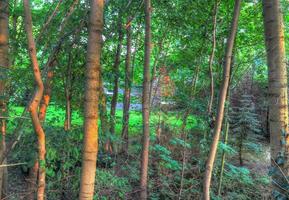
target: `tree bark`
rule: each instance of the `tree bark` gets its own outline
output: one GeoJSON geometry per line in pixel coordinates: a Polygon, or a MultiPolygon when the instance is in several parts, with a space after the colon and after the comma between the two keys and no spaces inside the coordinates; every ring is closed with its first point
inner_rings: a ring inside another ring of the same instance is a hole
{"type": "Polygon", "coordinates": [[[70,52],[69,55],[67,69],[65,83],[65,91],[66,109],[65,116],[64,129],[65,131],[69,131],[71,128],[71,102],[72,94],[71,96],[72,78],[72,52],[70,52]]]}
{"type": "Polygon", "coordinates": [[[96,165],[98,150],[98,112],[99,98],[98,98],[100,87],[100,62],[102,43],[103,19],[103,12],[104,0],[91,0],[90,3],[91,8],[90,9],[89,27],[88,44],[87,55],[86,78],[85,96],[84,127],[84,140],[83,145],[82,168],[80,185],[80,189],[79,200],[92,200],[94,195],[94,189],[96,170],[96,165]]]}
{"type": "MultiPolygon", "coordinates": [[[[221,165],[220,174],[219,178],[218,189],[218,195],[220,198],[221,192],[222,184],[224,169],[225,164],[226,152],[224,151],[222,152],[221,165]]],[[[227,144],[229,131],[229,121],[228,123],[226,119],[225,127],[226,127],[225,129],[224,144],[227,144]]]]}
{"type": "MultiPolygon", "coordinates": [[[[279,0],[263,0],[263,9],[264,21],[265,39],[269,77],[268,105],[269,109],[269,128],[272,166],[276,166],[274,164],[278,163],[277,159],[285,161],[279,166],[285,176],[289,176],[289,146],[288,123],[288,114],[287,73],[285,51],[283,16],[282,17],[280,2],[279,0]]],[[[284,178],[277,174],[272,174],[272,182],[278,184],[274,184],[273,190],[278,190],[283,192],[279,185],[283,185],[284,178]]]]}
{"type": "Polygon", "coordinates": [[[122,133],[123,145],[122,150],[127,156],[128,152],[128,147],[129,143],[128,138],[129,130],[129,113],[130,107],[131,87],[131,48],[132,44],[131,37],[131,25],[130,23],[127,27],[126,31],[127,39],[127,51],[125,65],[125,87],[123,103],[123,122],[122,133]]]}
{"type": "Polygon", "coordinates": [[[46,151],[45,146],[45,134],[38,116],[38,110],[39,104],[42,98],[44,88],[39,67],[38,62],[36,55],[36,50],[35,43],[32,32],[32,21],[30,5],[30,0],[23,0],[24,10],[24,18],[25,28],[27,33],[28,45],[28,50],[32,64],[32,68],[34,76],[34,80],[36,84],[35,92],[33,97],[30,102],[29,110],[31,117],[34,130],[38,138],[38,158],[39,162],[38,179],[37,200],[41,200],[45,198],[45,155],[46,151]]]}
{"type": "Polygon", "coordinates": [[[145,0],[145,4],[144,8],[145,14],[145,53],[144,58],[143,87],[142,107],[143,127],[143,139],[141,164],[140,187],[141,190],[140,195],[140,199],[142,200],[146,200],[148,197],[147,187],[148,185],[148,173],[149,151],[149,142],[150,132],[149,128],[150,108],[150,99],[149,95],[150,91],[150,68],[151,46],[151,1],[149,0],[145,0]]]}
{"type": "MultiPolygon", "coordinates": [[[[287,74],[285,54],[284,32],[282,16],[280,9],[280,0],[263,0],[263,8],[264,18],[265,34],[268,68],[269,66],[269,116],[271,156],[275,160],[281,150],[280,140],[281,142],[282,131],[288,131],[288,120],[287,87],[287,74]]],[[[288,153],[289,149],[286,143],[286,153],[288,153]]],[[[287,135],[286,142],[289,143],[289,138],[287,135]]]]}
{"type": "Polygon", "coordinates": [[[100,115],[101,127],[101,131],[102,135],[106,138],[106,142],[104,148],[105,146],[105,151],[111,154],[113,153],[112,150],[111,146],[106,144],[109,144],[110,140],[109,139],[109,123],[107,111],[107,104],[106,95],[104,91],[104,88],[102,78],[100,78],[100,92],[99,97],[100,101],[99,103],[100,115]]]}
{"type": "Polygon", "coordinates": [[[213,18],[213,26],[212,43],[212,49],[211,54],[209,60],[209,65],[210,83],[210,98],[208,107],[208,111],[210,118],[212,114],[212,109],[214,97],[214,83],[213,68],[213,64],[215,55],[216,43],[216,39],[217,21],[218,3],[218,1],[216,0],[214,5],[213,18]]]}
{"type": "MultiPolygon", "coordinates": [[[[9,33],[8,29],[9,19],[9,11],[8,0],[4,0],[0,1],[0,77],[1,75],[0,84],[0,116],[3,117],[0,121],[1,125],[1,130],[2,140],[0,146],[0,153],[1,155],[5,152],[6,148],[6,142],[5,138],[6,134],[6,121],[4,117],[5,117],[7,111],[6,110],[6,86],[7,72],[9,69],[9,48],[8,43],[9,33]]],[[[5,183],[5,173],[7,173],[7,168],[1,168],[0,171],[0,197],[1,199],[5,197],[5,193],[6,191],[5,187],[8,183],[5,183]]]]}
{"type": "Polygon", "coordinates": [[[230,74],[231,62],[235,38],[237,30],[239,17],[240,13],[241,4],[241,0],[235,0],[234,14],[233,16],[230,35],[229,36],[227,42],[226,52],[224,65],[223,82],[220,91],[219,96],[219,100],[217,116],[216,122],[214,130],[214,136],[209,155],[207,160],[203,186],[204,200],[209,200],[210,198],[210,191],[211,179],[213,168],[214,163],[217,151],[218,144],[220,136],[224,114],[224,108],[227,95],[228,87],[229,86],[230,74]]]}
{"type": "MultiPolygon", "coordinates": [[[[115,60],[113,67],[114,85],[113,90],[113,94],[111,102],[110,119],[110,131],[111,135],[114,135],[115,133],[115,120],[116,108],[118,97],[119,79],[119,69],[122,46],[123,36],[122,26],[121,15],[119,15],[118,34],[118,43],[116,51],[115,60]]],[[[106,144],[109,146],[111,146],[111,144],[106,144]]],[[[107,141],[110,143],[111,143],[111,141],[107,141]]]]}

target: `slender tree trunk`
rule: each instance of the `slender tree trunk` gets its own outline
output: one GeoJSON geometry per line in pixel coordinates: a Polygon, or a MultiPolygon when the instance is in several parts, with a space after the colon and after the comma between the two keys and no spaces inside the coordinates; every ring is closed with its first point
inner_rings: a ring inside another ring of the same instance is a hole
{"type": "Polygon", "coordinates": [[[51,15],[50,15],[45,23],[41,29],[37,39],[38,42],[42,37],[43,33],[46,31],[48,26],[57,13],[62,2],[62,0],[59,0],[56,6],[55,7],[55,8],[51,15]]]}
{"type": "Polygon", "coordinates": [[[44,86],[44,92],[43,97],[40,104],[39,113],[39,119],[42,124],[45,120],[47,108],[49,104],[51,98],[52,86],[52,81],[54,74],[53,70],[55,63],[55,61],[52,61],[49,65],[46,80],[44,86]]]}
{"type": "Polygon", "coordinates": [[[64,129],[65,131],[69,131],[71,128],[71,102],[72,94],[71,96],[72,76],[72,52],[70,52],[69,55],[67,69],[65,81],[65,91],[66,109],[65,116],[64,129]]]}
{"type": "Polygon", "coordinates": [[[213,64],[215,55],[216,43],[216,39],[217,21],[218,4],[218,0],[215,1],[215,2],[213,14],[213,26],[212,43],[212,49],[211,54],[209,60],[209,65],[210,83],[210,98],[208,107],[208,111],[210,118],[212,114],[212,109],[214,97],[214,83],[213,68],[213,64]]]}
{"type": "MultiPolygon", "coordinates": [[[[113,94],[111,102],[110,119],[110,131],[111,135],[114,135],[115,133],[115,119],[116,109],[118,97],[119,79],[119,71],[120,59],[122,47],[123,35],[122,26],[121,15],[119,15],[119,19],[118,30],[118,43],[116,51],[115,60],[113,67],[114,85],[113,90],[113,94]]],[[[111,141],[107,141],[110,143],[111,143],[111,141]]],[[[110,145],[108,144],[108,146],[112,146],[110,145]]]]}
{"type": "Polygon", "coordinates": [[[122,133],[122,137],[124,141],[122,149],[125,154],[127,155],[128,153],[128,147],[129,143],[128,139],[129,129],[129,113],[130,107],[131,87],[131,48],[132,44],[131,37],[131,25],[130,23],[127,27],[126,31],[127,39],[127,50],[125,66],[125,87],[123,103],[123,122],[122,133]]]}
{"type": "MultiPolygon", "coordinates": [[[[226,153],[224,150],[222,153],[221,163],[221,167],[219,180],[218,189],[218,195],[220,198],[221,193],[222,183],[223,176],[225,163],[225,157],[226,153]]],[[[229,131],[229,123],[227,122],[225,123],[226,125],[224,140],[224,144],[227,144],[229,131]]]]}
{"type": "MultiPolygon", "coordinates": [[[[287,74],[285,54],[284,31],[282,15],[280,9],[280,0],[263,0],[264,25],[265,27],[265,35],[267,54],[267,59],[269,70],[269,122],[270,138],[271,154],[271,158],[275,160],[278,156],[278,154],[282,151],[281,149],[282,131],[288,132],[288,115],[287,92],[287,74]]],[[[289,138],[287,134],[286,139],[285,155],[288,156],[289,152],[289,138]]],[[[288,166],[284,170],[287,177],[289,174],[288,164],[289,160],[287,162],[284,166],[288,166]]]]}
{"type": "Polygon", "coordinates": [[[243,166],[243,160],[242,156],[243,146],[243,138],[244,140],[243,136],[243,132],[240,133],[239,144],[239,162],[240,166],[243,166]]]}
{"type": "Polygon", "coordinates": [[[38,177],[38,181],[37,200],[41,200],[45,198],[45,155],[46,151],[45,146],[45,134],[38,116],[38,110],[39,104],[42,98],[44,88],[39,67],[38,62],[36,55],[36,50],[35,43],[32,32],[32,21],[30,5],[30,0],[25,0],[23,1],[25,17],[24,19],[25,27],[27,33],[28,45],[28,49],[30,57],[32,64],[32,68],[34,76],[34,80],[36,84],[35,92],[33,98],[32,98],[29,106],[29,110],[33,124],[34,130],[38,138],[38,156],[39,164],[38,177]]]}
{"type": "MultiPolygon", "coordinates": [[[[182,198],[183,182],[184,181],[185,167],[187,161],[186,158],[186,152],[187,148],[185,145],[183,148],[183,155],[182,167],[181,176],[180,187],[178,197],[179,200],[182,198]]],[[[196,84],[198,79],[199,71],[199,66],[197,66],[196,73],[195,72],[194,77],[192,80],[192,84],[190,96],[190,101],[193,101],[193,97],[194,99],[197,84],[196,84]]],[[[185,129],[187,124],[187,120],[189,116],[190,112],[190,109],[189,109],[185,112],[182,122],[183,120],[183,123],[181,129],[181,134],[182,134],[184,138],[184,142],[186,143],[187,139],[187,132],[185,129]]]]}
{"type": "Polygon", "coordinates": [[[79,1],[80,0],[73,0],[73,2],[68,10],[68,11],[62,21],[60,25],[58,31],[59,29],[59,33],[62,33],[66,24],[68,20],[75,10],[77,5],[78,5],[79,1]]]}
{"type": "MultiPolygon", "coordinates": [[[[1,125],[1,130],[2,140],[0,146],[0,153],[1,155],[5,152],[6,148],[6,142],[5,138],[6,134],[6,121],[4,117],[5,117],[6,113],[6,87],[7,71],[9,68],[9,53],[8,41],[9,35],[8,31],[9,17],[9,11],[8,0],[3,0],[1,1],[0,2],[0,71],[1,78],[0,81],[0,116],[3,117],[0,121],[1,125]]],[[[7,172],[7,168],[1,168],[0,171],[0,197],[1,199],[5,197],[6,190],[5,185],[6,187],[7,183],[5,183],[5,175],[6,177],[8,175],[4,173],[7,172]]]]}
{"type": "Polygon", "coordinates": [[[232,21],[231,30],[229,37],[227,41],[227,45],[224,65],[223,82],[220,90],[219,99],[219,103],[218,108],[217,117],[214,130],[214,136],[209,155],[207,161],[206,165],[206,169],[204,179],[203,191],[204,195],[204,200],[209,200],[210,198],[210,191],[211,179],[213,168],[214,163],[217,151],[218,143],[219,141],[222,124],[224,113],[224,108],[229,84],[230,76],[231,61],[235,38],[237,30],[238,25],[238,21],[240,13],[241,4],[241,0],[235,0],[235,4],[234,13],[232,21]]]}
{"type": "Polygon", "coordinates": [[[61,48],[61,47],[63,40],[60,39],[57,44],[50,56],[46,64],[47,68],[47,71],[44,86],[44,91],[42,99],[40,104],[39,111],[39,118],[41,123],[43,123],[45,120],[47,108],[49,104],[51,98],[52,86],[52,82],[54,74],[54,68],[56,64],[56,58],[61,48]]]}
{"type": "MultiPolygon", "coordinates": [[[[107,111],[107,104],[106,95],[104,91],[104,88],[102,78],[100,78],[100,92],[99,97],[100,101],[99,106],[100,112],[101,130],[103,136],[106,137],[106,144],[108,144],[109,138],[109,123],[107,111]]],[[[111,154],[112,154],[112,150],[111,146],[106,146],[105,144],[105,151],[111,154]]]]}
{"type": "Polygon", "coordinates": [[[147,187],[148,185],[148,173],[149,151],[149,142],[150,132],[149,128],[150,102],[149,96],[150,90],[150,68],[151,46],[151,1],[149,0],[145,0],[145,49],[144,68],[143,79],[144,77],[143,84],[143,91],[142,104],[143,126],[143,142],[141,164],[140,189],[141,187],[140,198],[142,200],[146,200],[148,197],[147,187]]]}
{"type": "Polygon", "coordinates": [[[150,104],[152,107],[153,103],[153,84],[156,78],[157,72],[157,66],[162,53],[163,45],[163,41],[166,33],[164,33],[160,41],[158,47],[159,45],[159,49],[158,52],[155,57],[153,65],[152,74],[152,76],[150,82],[150,104]]]}
{"type": "Polygon", "coordinates": [[[100,67],[101,69],[100,61],[102,45],[103,16],[104,0],[91,0],[90,3],[91,8],[90,9],[89,28],[88,43],[87,56],[86,79],[85,97],[84,126],[84,138],[83,147],[82,168],[80,185],[80,189],[79,200],[92,200],[94,195],[94,190],[96,170],[96,165],[98,150],[98,112],[99,98],[98,98],[100,87],[100,67]]]}

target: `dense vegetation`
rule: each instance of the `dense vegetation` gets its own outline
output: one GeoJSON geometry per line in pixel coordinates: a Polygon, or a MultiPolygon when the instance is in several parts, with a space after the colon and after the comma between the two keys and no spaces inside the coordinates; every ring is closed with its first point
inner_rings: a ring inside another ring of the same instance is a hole
{"type": "Polygon", "coordinates": [[[0,199],[46,199],[50,200],[65,199],[69,200],[80,199],[232,199],[273,199],[284,200],[289,199],[289,155],[287,79],[289,48],[289,0],[228,0],[224,1],[214,0],[120,0],[116,1],[108,0],[45,0],[0,0],[0,114],[1,118],[0,179],[0,199]]]}

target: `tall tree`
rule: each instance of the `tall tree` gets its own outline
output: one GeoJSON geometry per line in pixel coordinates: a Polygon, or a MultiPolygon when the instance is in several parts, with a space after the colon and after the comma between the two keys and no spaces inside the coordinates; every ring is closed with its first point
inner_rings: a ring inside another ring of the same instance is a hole
{"type": "Polygon", "coordinates": [[[86,76],[85,98],[84,123],[84,138],[83,147],[82,164],[82,168],[80,185],[80,189],[79,200],[92,200],[94,195],[94,189],[98,148],[98,104],[99,98],[98,98],[100,87],[100,69],[101,67],[100,62],[102,42],[103,20],[103,14],[104,0],[91,0],[90,3],[89,32],[88,39],[87,57],[86,76]]]}
{"type": "Polygon", "coordinates": [[[71,114],[72,116],[71,109],[71,102],[72,96],[71,92],[72,88],[72,51],[70,51],[68,57],[67,69],[65,73],[65,89],[64,87],[65,93],[66,106],[65,109],[65,116],[64,129],[65,131],[69,131],[71,128],[71,114]]]}
{"type": "Polygon", "coordinates": [[[27,35],[28,45],[28,50],[30,57],[32,65],[32,69],[34,77],[34,80],[36,84],[35,92],[30,102],[29,106],[29,110],[31,117],[34,130],[38,138],[38,158],[39,162],[38,179],[37,200],[41,200],[45,198],[45,155],[46,151],[45,146],[45,134],[43,129],[39,118],[38,113],[39,104],[41,100],[43,95],[44,87],[42,80],[38,62],[36,54],[36,49],[35,42],[33,37],[32,24],[32,19],[30,5],[30,0],[23,0],[24,10],[24,22],[27,35]]]}
{"type": "MultiPolygon", "coordinates": [[[[114,79],[113,94],[111,102],[110,116],[111,120],[110,131],[113,136],[115,133],[115,117],[117,101],[118,97],[119,79],[119,70],[120,60],[122,47],[123,35],[122,20],[121,14],[119,14],[118,29],[118,42],[116,50],[115,59],[113,67],[113,75],[114,79]]],[[[107,144],[107,146],[111,146],[111,144],[107,144]]],[[[111,143],[109,140],[108,143],[111,143]]]]}
{"type": "Polygon", "coordinates": [[[215,55],[216,45],[216,38],[217,24],[217,20],[218,4],[218,0],[215,0],[215,2],[213,12],[213,25],[212,42],[212,47],[211,54],[209,60],[209,65],[210,83],[210,98],[208,107],[208,111],[211,118],[212,116],[212,109],[214,97],[214,83],[213,68],[213,64],[215,55]]]}
{"type": "Polygon", "coordinates": [[[147,190],[148,182],[148,176],[149,142],[150,132],[149,128],[150,108],[150,95],[149,97],[150,89],[150,68],[151,46],[151,1],[149,0],[144,0],[145,24],[145,52],[144,59],[143,82],[143,89],[142,106],[143,128],[143,141],[141,163],[140,190],[141,188],[140,196],[140,200],[144,200],[148,198],[147,190]]]}
{"type": "MultiPolygon", "coordinates": [[[[281,167],[287,177],[289,174],[289,160],[288,156],[289,150],[288,121],[288,114],[287,73],[285,51],[284,33],[283,22],[283,17],[281,11],[280,4],[280,0],[263,0],[263,13],[264,17],[265,39],[267,54],[267,59],[269,74],[269,90],[268,94],[269,98],[269,125],[270,139],[271,155],[272,161],[274,161],[281,158],[280,155],[284,155],[284,163],[281,167]],[[286,133],[284,139],[282,139],[283,131],[286,133]],[[284,143],[280,141],[285,140],[284,143]],[[285,144],[284,146],[281,144],[285,144]]],[[[277,181],[273,176],[273,181],[277,181]]]]}
{"type": "MultiPolygon", "coordinates": [[[[131,87],[131,48],[132,44],[131,37],[131,24],[130,22],[126,28],[127,43],[126,47],[127,49],[125,65],[125,87],[123,103],[123,118],[122,137],[124,141],[123,148],[124,149],[122,149],[125,154],[128,154],[128,143],[129,123],[129,113],[130,107],[131,87]]],[[[129,20],[127,21],[130,21],[130,17],[129,20]]]]}
{"type": "MultiPolygon", "coordinates": [[[[9,35],[8,26],[9,22],[8,11],[9,11],[8,0],[3,0],[1,1],[0,2],[0,112],[1,120],[0,118],[1,128],[2,140],[0,146],[0,152],[1,156],[5,151],[6,145],[5,139],[6,131],[6,122],[5,118],[6,108],[6,88],[7,70],[9,69],[8,40],[9,35]]],[[[6,183],[5,184],[6,177],[6,173],[5,175],[6,168],[1,168],[0,171],[0,199],[4,198],[6,183]]]]}
{"type": "Polygon", "coordinates": [[[225,58],[224,67],[223,80],[219,95],[219,100],[217,116],[216,122],[214,130],[214,136],[209,155],[207,160],[203,186],[204,200],[209,200],[210,198],[210,189],[211,179],[213,168],[214,163],[217,151],[218,144],[220,136],[224,114],[224,108],[229,84],[230,76],[230,70],[231,66],[234,43],[237,30],[239,17],[240,13],[241,4],[241,0],[235,0],[234,14],[233,17],[232,21],[230,34],[228,38],[227,43],[225,58]]]}

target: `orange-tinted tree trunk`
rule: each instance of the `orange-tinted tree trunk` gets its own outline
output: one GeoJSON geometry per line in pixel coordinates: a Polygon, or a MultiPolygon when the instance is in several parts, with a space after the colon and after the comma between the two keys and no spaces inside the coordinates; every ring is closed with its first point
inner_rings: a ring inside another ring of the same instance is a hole
{"type": "MultiPolygon", "coordinates": [[[[9,61],[8,38],[9,37],[8,30],[9,18],[8,13],[9,9],[8,0],[4,0],[0,1],[0,73],[1,77],[0,82],[0,115],[1,117],[5,117],[6,113],[6,87],[7,71],[9,68],[9,61]]],[[[3,119],[0,119],[1,129],[2,140],[0,144],[0,153],[1,155],[5,152],[6,148],[6,143],[5,139],[6,133],[6,122],[5,118],[1,118],[3,119]]],[[[0,168],[0,197],[1,199],[5,197],[6,189],[6,185],[5,180],[7,168],[0,168]]]]}
{"type": "Polygon", "coordinates": [[[238,25],[238,21],[240,13],[241,4],[241,0],[235,0],[235,5],[233,18],[232,20],[231,31],[227,41],[226,53],[225,58],[224,67],[223,80],[219,95],[219,100],[217,116],[216,122],[214,130],[214,136],[209,155],[207,160],[203,186],[204,200],[209,200],[210,198],[210,191],[211,179],[213,168],[214,163],[217,151],[218,144],[220,136],[224,114],[224,108],[227,95],[228,85],[229,87],[230,72],[234,43],[238,25]]]}
{"type": "Polygon", "coordinates": [[[149,97],[150,89],[150,67],[151,45],[151,1],[149,0],[145,0],[145,36],[145,54],[144,58],[143,89],[142,105],[143,127],[143,141],[142,152],[141,163],[140,186],[140,190],[141,188],[140,196],[140,200],[144,200],[148,198],[147,185],[148,187],[148,173],[149,151],[149,141],[150,133],[149,126],[150,104],[150,95],[149,97]]]}
{"type": "Polygon", "coordinates": [[[96,165],[98,150],[98,110],[99,98],[98,98],[100,87],[100,69],[101,67],[100,62],[102,42],[103,18],[103,12],[104,0],[91,0],[90,3],[91,9],[90,7],[89,30],[88,40],[87,59],[86,76],[85,99],[84,124],[84,140],[83,145],[82,168],[80,185],[80,189],[79,200],[92,200],[94,195],[94,189],[96,169],[96,165]]]}
{"type": "Polygon", "coordinates": [[[129,143],[128,139],[129,129],[129,113],[130,107],[131,87],[131,48],[132,44],[131,37],[131,23],[126,27],[127,43],[127,50],[125,66],[125,87],[123,105],[123,124],[122,131],[123,145],[122,149],[125,154],[127,155],[128,153],[128,147],[129,143]]]}
{"type": "Polygon", "coordinates": [[[38,116],[38,110],[39,104],[42,98],[44,88],[39,67],[38,62],[36,55],[36,50],[35,43],[32,32],[32,21],[30,5],[30,0],[23,0],[25,18],[24,19],[25,27],[27,35],[28,43],[28,49],[30,56],[34,78],[36,85],[35,92],[29,106],[29,110],[31,117],[34,130],[38,138],[38,158],[39,162],[38,179],[37,200],[41,200],[45,198],[45,155],[46,151],[45,146],[45,134],[38,116]]]}

